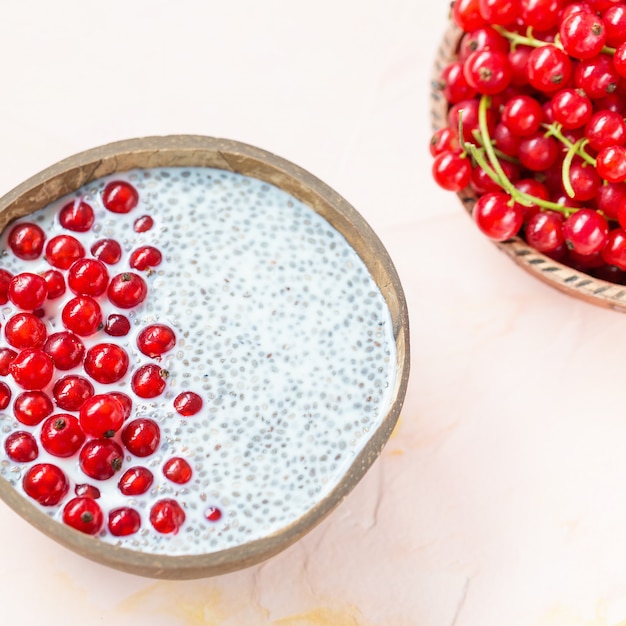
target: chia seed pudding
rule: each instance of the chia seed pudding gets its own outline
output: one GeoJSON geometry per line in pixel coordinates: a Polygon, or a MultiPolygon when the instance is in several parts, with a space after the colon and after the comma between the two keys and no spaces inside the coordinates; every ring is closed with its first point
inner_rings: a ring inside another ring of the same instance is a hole
{"type": "MultiPolygon", "coordinates": [[[[130,256],[139,246],[153,246],[163,255],[159,263],[140,272],[148,287],[148,296],[138,305],[121,311],[130,321],[130,331],[122,336],[109,336],[102,330],[81,338],[86,350],[105,341],[123,347],[131,361],[127,373],[112,385],[91,380],[96,395],[120,390],[132,399],[132,415],[127,421],[145,417],[159,424],[161,441],[156,451],[140,459],[123,447],[119,431],[112,438],[124,449],[122,468],[108,480],[94,480],[82,473],[77,454],[61,459],[39,446],[36,460],[18,464],[0,449],[0,474],[28,499],[62,524],[63,506],[76,495],[76,485],[95,485],[105,520],[96,534],[102,541],[138,551],[168,555],[203,554],[238,546],[272,534],[295,522],[334,488],[389,409],[396,373],[396,354],[391,319],[385,300],[362,260],[338,231],[312,209],[279,188],[253,178],[211,168],[188,167],[135,170],[99,179],[7,227],[0,241],[0,267],[15,275],[25,272],[39,274],[51,268],[44,256],[26,261],[11,253],[7,236],[16,223],[39,224],[48,239],[69,232],[59,223],[59,209],[76,199],[93,206],[94,222],[87,232],[71,232],[88,253],[97,239],[112,238],[121,244],[122,258],[106,267],[112,276],[128,269],[130,256]],[[27,495],[22,484],[28,468],[40,463],[53,463],[66,474],[70,488],[58,504],[44,507],[27,495]],[[175,346],[157,357],[148,356],[136,347],[139,331],[152,324],[165,324],[175,332],[175,346]],[[102,204],[103,189],[111,181],[127,181],[139,192],[139,204],[127,213],[113,213],[102,204]],[[132,373],[147,363],[156,363],[167,375],[164,392],[146,399],[133,392],[132,373]],[[176,500],[184,512],[184,523],[174,532],[158,532],[149,521],[151,507],[162,498],[176,500]],[[126,468],[146,466],[155,478],[148,491],[135,497],[122,494],[117,484],[126,468]],[[142,522],[136,533],[115,537],[106,526],[108,512],[126,506],[138,512],[142,522]],[[195,415],[185,416],[174,410],[174,399],[186,390],[197,393],[203,405],[195,415]],[[172,482],[162,471],[173,456],[187,461],[193,473],[185,483],[172,482]],[[133,226],[142,217],[148,229],[133,226]]],[[[30,432],[38,443],[42,425],[25,426],[14,418],[13,399],[23,391],[10,374],[0,378],[11,390],[11,401],[0,415],[0,436],[3,443],[16,431],[30,432]]],[[[68,290],[60,298],[48,299],[38,313],[49,335],[65,330],[60,311],[76,295],[68,290]]],[[[43,390],[52,398],[53,383],[62,375],[77,374],[87,377],[82,364],[58,374],[43,390]]],[[[19,310],[10,300],[0,307],[2,328],[19,310]]],[[[104,321],[110,313],[121,313],[106,297],[98,298],[104,321]]],[[[9,346],[3,329],[0,346],[9,346]]]]}

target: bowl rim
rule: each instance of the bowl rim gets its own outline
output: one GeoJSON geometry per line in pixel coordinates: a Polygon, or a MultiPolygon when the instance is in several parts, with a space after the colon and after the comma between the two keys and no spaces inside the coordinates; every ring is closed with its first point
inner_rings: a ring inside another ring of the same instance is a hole
{"type": "MultiPolygon", "coordinates": [[[[610,282],[590,275],[556,261],[532,248],[519,236],[502,242],[490,241],[524,270],[544,283],[574,298],[602,307],[626,313],[626,286],[610,282]]],[[[464,32],[451,20],[444,33],[437,51],[432,69],[432,76],[430,94],[430,116],[432,133],[446,126],[448,105],[441,91],[439,84],[441,73],[447,64],[455,59],[460,40],[464,32]]],[[[467,188],[456,194],[467,212],[470,216],[477,197],[471,188],[467,188]]]]}
{"type": "Polygon", "coordinates": [[[174,579],[190,579],[223,574],[256,564],[282,551],[316,526],[350,493],[382,451],[396,424],[405,398],[410,370],[409,323],[407,304],[398,274],[384,246],[364,218],[342,197],[315,176],[287,160],[259,148],[237,141],[197,135],[170,135],[145,137],[114,142],[76,154],[49,167],[28,179],[0,198],[0,232],[16,218],[25,216],[94,180],[112,174],[138,168],[173,167],[213,167],[252,177],[277,186],[311,207],[343,235],[364,262],[385,298],[391,315],[397,355],[397,371],[389,410],[334,488],[300,517],[273,534],[223,550],[199,555],[158,555],[115,546],[86,535],[53,519],[30,501],[5,479],[0,476],[0,498],[22,517],[52,539],[79,554],[99,563],[130,573],[153,578],[174,579]]]}

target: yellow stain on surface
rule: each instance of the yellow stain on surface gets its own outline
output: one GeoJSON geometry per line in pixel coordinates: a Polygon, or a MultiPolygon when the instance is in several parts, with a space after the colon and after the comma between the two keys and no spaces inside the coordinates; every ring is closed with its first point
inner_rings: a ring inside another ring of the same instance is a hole
{"type": "Polygon", "coordinates": [[[369,626],[369,622],[364,621],[363,617],[358,609],[351,607],[346,607],[341,609],[319,608],[297,615],[287,617],[277,620],[271,622],[272,626],[369,626]]]}
{"type": "Polygon", "coordinates": [[[626,626],[626,619],[615,622],[609,621],[607,614],[607,605],[606,601],[602,600],[596,603],[593,617],[583,617],[573,611],[573,610],[563,606],[556,606],[547,611],[538,622],[536,626],[626,626]]]}

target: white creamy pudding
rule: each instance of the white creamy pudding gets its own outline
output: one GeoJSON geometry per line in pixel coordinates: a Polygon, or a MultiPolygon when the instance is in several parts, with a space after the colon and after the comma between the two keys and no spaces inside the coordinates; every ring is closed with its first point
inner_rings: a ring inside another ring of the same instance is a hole
{"type": "MultiPolygon", "coordinates": [[[[45,247],[57,235],[70,235],[82,245],[85,260],[102,254],[96,243],[108,238],[120,243],[121,257],[113,263],[104,262],[109,280],[130,273],[142,277],[148,292],[138,305],[120,307],[109,291],[91,297],[100,305],[104,327],[78,336],[89,356],[90,349],[105,344],[120,346],[128,357],[128,368],[114,382],[102,381],[119,363],[101,365],[105,374],[94,377],[85,357],[68,369],[55,368],[50,381],[30,388],[51,399],[54,411],[35,425],[15,419],[15,399],[27,390],[15,369],[0,378],[10,390],[9,402],[0,415],[2,441],[0,474],[28,499],[62,523],[69,500],[93,498],[103,516],[94,532],[102,541],[143,552],[173,555],[210,553],[265,537],[293,523],[331,491],[389,410],[396,376],[396,353],[390,314],[384,298],[362,260],[339,232],[313,210],[280,189],[256,179],[211,168],[186,167],[137,170],[102,178],[9,226],[2,236],[0,266],[12,275],[40,274],[52,268],[45,247]],[[90,381],[95,397],[121,391],[132,400],[132,414],[104,436],[87,430],[81,447],[98,438],[116,443],[124,456],[107,479],[85,474],[80,450],[63,458],[46,449],[41,441],[45,420],[58,414],[75,415],[84,427],[88,420],[79,409],[59,409],[54,389],[58,379],[74,374],[90,381]],[[68,481],[55,504],[44,504],[25,490],[29,469],[40,464],[55,465],[68,481]],[[34,259],[16,257],[7,238],[19,223],[37,224],[45,234],[44,250],[34,259]],[[160,439],[154,451],[138,457],[125,443],[124,429],[138,418],[158,424],[160,439]],[[103,192],[110,181],[127,181],[138,191],[139,203],[127,212],[113,212],[103,205],[103,192]],[[140,332],[157,324],[173,330],[175,343],[154,357],[137,348],[140,332]],[[85,230],[68,230],[59,220],[59,211],[75,199],[93,208],[93,223],[85,230]],[[125,495],[118,484],[127,469],[148,468],[154,480],[144,493],[125,495]],[[133,381],[138,368],[152,364],[162,375],[162,390],[146,398],[133,381]],[[29,434],[36,443],[37,457],[19,462],[7,450],[7,439],[16,432],[29,434]],[[175,501],[183,512],[172,530],[151,522],[153,506],[163,500],[175,501]],[[130,508],[141,524],[129,534],[112,534],[110,512],[130,508]],[[175,410],[175,399],[187,390],[198,395],[202,407],[188,417],[175,410]],[[132,267],[133,252],[147,245],[161,253],[146,266],[132,267]],[[108,334],[106,325],[109,314],[121,315],[131,323],[127,334],[108,334]],[[163,472],[171,459],[183,459],[192,473],[171,479],[163,472]]],[[[31,314],[43,321],[47,336],[70,331],[61,312],[79,295],[66,286],[72,269],[56,267],[66,282],[65,294],[47,300],[31,314]]],[[[10,298],[0,309],[1,346],[20,352],[6,337],[6,324],[23,309],[10,298]]]]}

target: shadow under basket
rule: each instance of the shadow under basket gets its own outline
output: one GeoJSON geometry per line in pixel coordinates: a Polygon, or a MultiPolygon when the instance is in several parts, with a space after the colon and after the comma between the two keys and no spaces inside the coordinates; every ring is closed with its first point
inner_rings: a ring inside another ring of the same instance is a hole
{"type": "MultiPolygon", "coordinates": [[[[554,288],[572,297],[606,308],[626,312],[626,286],[600,279],[556,261],[532,248],[522,239],[517,237],[503,242],[492,242],[519,266],[531,275],[554,288]]],[[[433,132],[447,125],[448,104],[437,85],[442,71],[450,62],[455,61],[458,45],[463,33],[456,25],[451,24],[446,31],[436,54],[431,85],[431,123],[433,132]]],[[[468,188],[457,194],[465,210],[471,214],[477,196],[468,188]]]]}
{"type": "MultiPolygon", "coordinates": [[[[218,171],[218,182],[229,176],[242,176],[253,179],[265,188],[271,185],[307,206],[338,231],[361,260],[378,288],[388,310],[389,356],[388,361],[394,364],[394,375],[389,378],[384,403],[379,408],[377,420],[362,436],[359,447],[346,454],[346,465],[329,486],[318,493],[312,506],[284,525],[250,541],[204,553],[170,555],[140,551],[105,542],[98,537],[84,534],[64,524],[24,495],[4,477],[0,477],[0,498],[34,526],[61,544],[92,560],[123,571],[154,578],[187,579],[223,574],[255,564],[281,551],[304,535],[325,518],[347,495],[364,475],[382,450],[396,424],[406,391],[409,372],[409,336],[407,307],[401,284],[392,262],[380,241],[362,217],[344,199],[318,179],[292,163],[255,147],[232,141],[207,137],[183,135],[134,139],[107,145],[76,155],[60,162],[28,180],[0,199],[0,229],[4,229],[14,220],[28,215],[99,179],[138,169],[161,168],[212,168],[218,171]]],[[[331,448],[337,436],[329,430],[327,436],[331,448]]],[[[246,420],[261,422],[252,410],[246,420]]],[[[208,262],[209,252],[201,249],[202,258],[208,262]]],[[[283,332],[280,345],[288,340],[289,335],[283,332]]],[[[220,288],[224,289],[224,274],[220,274],[220,288]]],[[[325,381],[316,379],[316,386],[325,386],[325,381]]],[[[263,483],[262,493],[268,490],[267,484],[263,483]]],[[[332,412],[332,419],[338,419],[339,414],[332,412]]],[[[173,222],[162,222],[169,228],[173,222]]],[[[207,448],[200,451],[204,458],[207,448]]]]}

